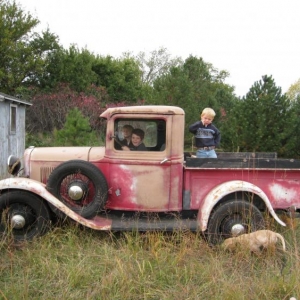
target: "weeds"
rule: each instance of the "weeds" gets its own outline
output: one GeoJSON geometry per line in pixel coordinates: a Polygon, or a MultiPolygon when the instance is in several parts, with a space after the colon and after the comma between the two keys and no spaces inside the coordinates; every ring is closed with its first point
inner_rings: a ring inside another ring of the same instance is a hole
{"type": "Polygon", "coordinates": [[[282,232],[286,240],[288,248],[286,253],[274,249],[263,253],[259,256],[241,251],[234,253],[225,252],[218,247],[209,247],[199,234],[188,232],[135,232],[115,233],[94,231],[71,224],[56,228],[41,238],[14,248],[6,239],[0,241],[0,253],[1,257],[0,270],[0,299],[128,299],[132,300],[153,299],[223,299],[288,299],[293,296],[299,299],[300,291],[298,280],[300,275],[298,243],[300,231],[289,229],[282,232]]]}

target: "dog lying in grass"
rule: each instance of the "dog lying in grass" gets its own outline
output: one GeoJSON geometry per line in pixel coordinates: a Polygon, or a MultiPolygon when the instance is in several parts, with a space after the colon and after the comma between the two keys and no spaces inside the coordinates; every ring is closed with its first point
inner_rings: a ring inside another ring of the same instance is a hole
{"type": "Polygon", "coordinates": [[[238,247],[244,247],[250,250],[250,251],[258,254],[261,250],[266,249],[273,245],[273,248],[280,239],[284,252],[286,249],[285,241],[282,235],[279,234],[270,230],[259,230],[248,234],[243,234],[239,236],[226,239],[223,243],[222,246],[223,249],[232,251],[238,247]]]}

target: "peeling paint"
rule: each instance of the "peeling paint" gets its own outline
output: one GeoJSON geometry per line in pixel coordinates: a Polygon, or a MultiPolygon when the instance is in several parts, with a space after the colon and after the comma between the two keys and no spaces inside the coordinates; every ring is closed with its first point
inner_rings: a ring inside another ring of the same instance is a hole
{"type": "Polygon", "coordinates": [[[169,200],[169,190],[166,186],[165,181],[170,181],[170,169],[160,165],[147,165],[127,164],[129,165],[121,164],[113,164],[110,169],[110,179],[109,181],[113,191],[121,190],[122,192],[119,197],[111,196],[108,203],[107,208],[112,209],[118,209],[146,211],[164,211],[168,210],[169,200]]]}
{"type": "Polygon", "coordinates": [[[69,217],[75,221],[83,225],[96,230],[110,230],[112,221],[108,219],[98,216],[92,219],[86,219],[77,214],[70,209],[46,190],[45,185],[37,181],[29,179],[21,178],[9,178],[0,181],[0,190],[13,189],[18,189],[30,192],[38,195],[66,214],[69,217]]]}
{"type": "Polygon", "coordinates": [[[213,189],[208,193],[199,209],[198,220],[201,231],[206,231],[209,217],[213,208],[219,199],[220,200],[225,196],[233,192],[244,191],[253,193],[258,195],[264,202],[266,206],[270,213],[277,222],[283,226],[286,226],[284,222],[282,222],[276,214],[274,210],[270,201],[265,193],[261,189],[254,185],[248,182],[242,181],[236,180],[238,181],[231,181],[223,183],[213,189]]]}
{"type": "Polygon", "coordinates": [[[297,197],[297,191],[290,188],[289,189],[278,184],[275,183],[270,185],[271,186],[270,189],[274,197],[274,198],[281,199],[285,199],[289,200],[294,199],[297,197]]]}

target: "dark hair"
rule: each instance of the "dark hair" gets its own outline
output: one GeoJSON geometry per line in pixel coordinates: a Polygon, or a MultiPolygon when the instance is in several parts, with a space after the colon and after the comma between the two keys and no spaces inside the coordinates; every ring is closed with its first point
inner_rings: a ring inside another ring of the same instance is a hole
{"type": "Polygon", "coordinates": [[[142,141],[144,138],[145,134],[143,130],[138,128],[136,130],[135,128],[132,132],[132,134],[134,134],[140,137],[142,141]]]}
{"type": "Polygon", "coordinates": [[[132,126],[128,124],[125,125],[121,128],[124,129],[130,129],[132,131],[133,130],[133,126],[132,126]]]}

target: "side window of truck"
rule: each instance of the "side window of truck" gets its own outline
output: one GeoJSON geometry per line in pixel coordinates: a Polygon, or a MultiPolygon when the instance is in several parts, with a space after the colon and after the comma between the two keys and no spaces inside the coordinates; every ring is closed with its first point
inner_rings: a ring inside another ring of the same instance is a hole
{"type": "Polygon", "coordinates": [[[141,129],[144,133],[144,137],[143,141],[148,151],[164,151],[166,143],[166,121],[161,119],[162,120],[140,119],[120,119],[116,119],[114,125],[115,137],[115,141],[114,145],[116,150],[122,150],[121,146],[129,143],[130,138],[132,130],[137,129],[141,129]]]}

